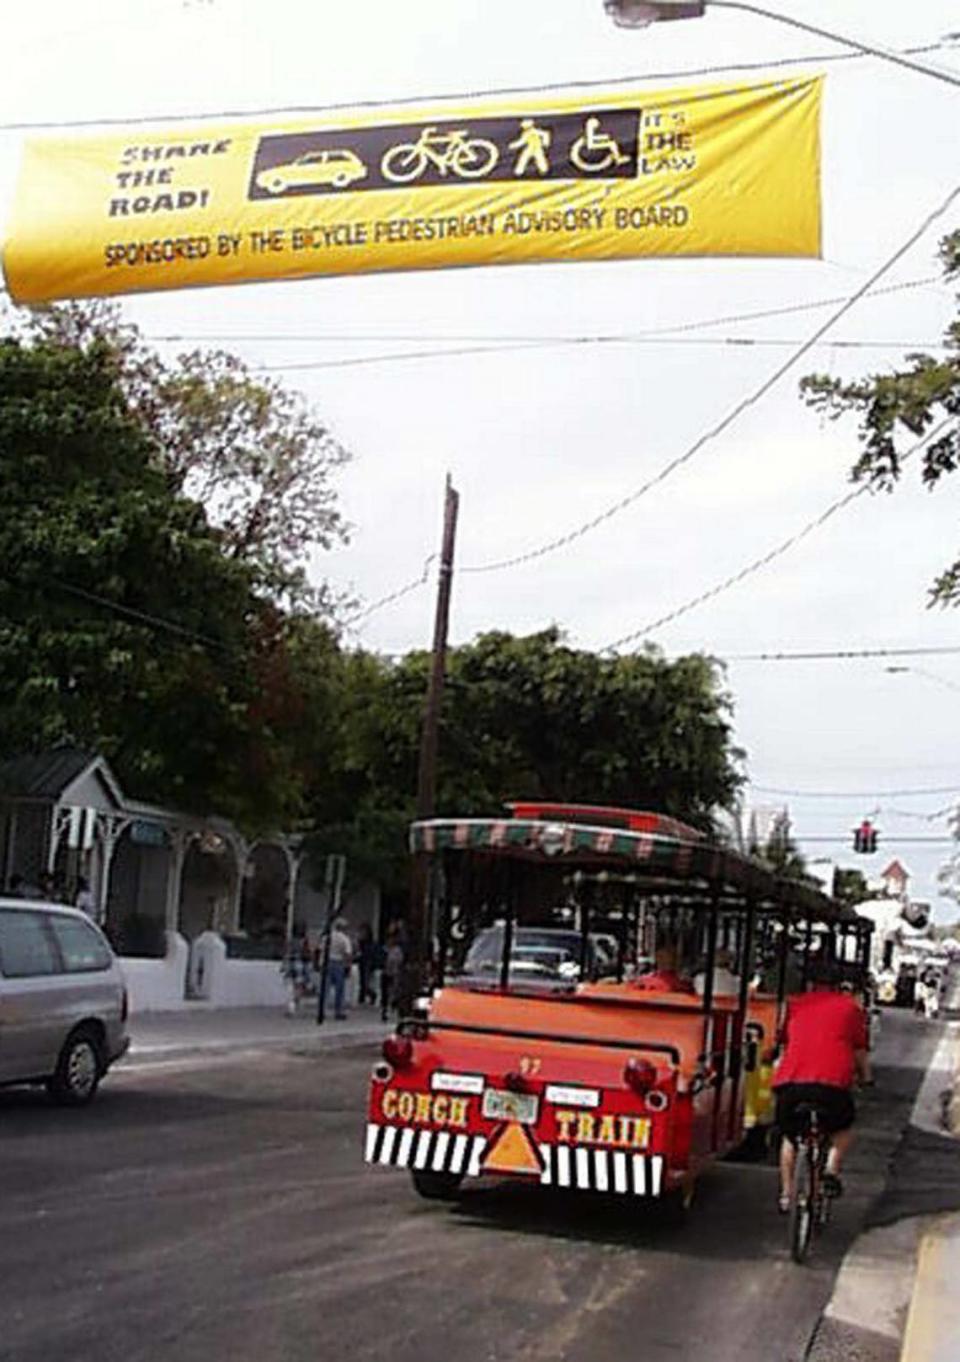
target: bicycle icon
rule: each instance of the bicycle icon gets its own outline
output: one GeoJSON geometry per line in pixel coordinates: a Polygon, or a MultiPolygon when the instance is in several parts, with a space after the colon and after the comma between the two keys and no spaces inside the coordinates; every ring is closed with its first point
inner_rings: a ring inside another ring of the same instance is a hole
{"type": "Polygon", "coordinates": [[[398,184],[410,183],[419,178],[432,166],[444,177],[450,174],[466,179],[482,178],[495,168],[499,158],[499,148],[492,142],[479,137],[468,137],[468,129],[458,129],[443,133],[438,132],[435,126],[425,127],[416,142],[400,143],[389,149],[382,157],[381,171],[384,178],[398,184]]]}
{"type": "Polygon", "coordinates": [[[622,151],[617,140],[601,129],[599,117],[591,116],[586,119],[583,132],[573,143],[570,153],[570,158],[575,167],[585,173],[600,173],[616,166],[629,163],[631,158],[622,151]]]}

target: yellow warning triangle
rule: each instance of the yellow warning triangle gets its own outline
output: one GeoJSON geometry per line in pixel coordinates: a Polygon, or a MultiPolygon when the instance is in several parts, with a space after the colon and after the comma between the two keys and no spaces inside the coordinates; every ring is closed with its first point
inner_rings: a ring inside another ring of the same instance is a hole
{"type": "Polygon", "coordinates": [[[487,1147],[483,1160],[483,1171],[542,1175],[542,1164],[539,1154],[526,1128],[515,1122],[505,1124],[487,1147]]]}

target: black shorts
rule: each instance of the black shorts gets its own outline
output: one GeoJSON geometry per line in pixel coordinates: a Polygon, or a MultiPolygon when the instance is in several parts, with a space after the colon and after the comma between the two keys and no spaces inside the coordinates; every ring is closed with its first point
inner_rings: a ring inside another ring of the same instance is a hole
{"type": "Polygon", "coordinates": [[[854,1124],[856,1112],[853,1099],[849,1090],[835,1086],[815,1083],[788,1083],[776,1088],[776,1124],[785,1137],[796,1140],[803,1134],[805,1124],[798,1114],[798,1109],[803,1105],[813,1106],[817,1108],[822,1128],[831,1134],[847,1130],[854,1124]]]}

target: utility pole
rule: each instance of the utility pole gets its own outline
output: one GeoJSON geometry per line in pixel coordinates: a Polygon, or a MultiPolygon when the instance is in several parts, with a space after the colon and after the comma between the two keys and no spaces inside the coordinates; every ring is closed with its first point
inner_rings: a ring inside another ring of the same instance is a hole
{"type": "MultiPolygon", "coordinates": [[[[431,667],[422,725],[417,787],[416,814],[419,821],[434,816],[436,800],[436,773],[440,716],[445,670],[459,495],[453,487],[448,473],[446,478],[442,542],[437,593],[431,667]]],[[[403,984],[399,1003],[405,1010],[425,983],[429,933],[427,856],[418,852],[414,858],[411,881],[411,897],[408,924],[409,930],[403,984]]]]}

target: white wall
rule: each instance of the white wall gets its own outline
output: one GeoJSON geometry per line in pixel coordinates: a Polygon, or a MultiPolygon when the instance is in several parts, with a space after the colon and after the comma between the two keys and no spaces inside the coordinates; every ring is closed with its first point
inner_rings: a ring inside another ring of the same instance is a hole
{"type": "Polygon", "coordinates": [[[187,943],[179,934],[167,932],[167,953],[165,959],[152,959],[125,957],[120,962],[126,982],[132,1013],[180,1009],[186,1006],[185,987],[189,950],[187,943]]]}
{"type": "Polygon", "coordinates": [[[284,1006],[287,991],[278,961],[241,960],[228,958],[225,942],[219,934],[207,931],[201,934],[193,944],[190,962],[191,996],[214,1007],[284,1006]]]}

